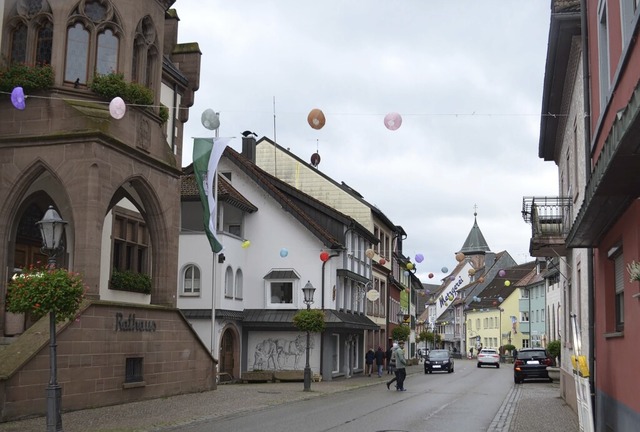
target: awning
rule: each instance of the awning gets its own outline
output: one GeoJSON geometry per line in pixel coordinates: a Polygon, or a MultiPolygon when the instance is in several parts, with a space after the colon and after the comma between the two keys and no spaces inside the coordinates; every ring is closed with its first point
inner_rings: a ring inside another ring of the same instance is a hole
{"type": "MultiPolygon", "coordinates": [[[[248,328],[288,328],[295,329],[292,322],[292,318],[298,310],[280,310],[258,309],[244,310],[243,327],[248,328]]],[[[371,330],[380,329],[379,325],[376,324],[364,314],[357,314],[332,310],[325,310],[326,314],[325,320],[327,328],[332,330],[341,329],[371,330]]]]}

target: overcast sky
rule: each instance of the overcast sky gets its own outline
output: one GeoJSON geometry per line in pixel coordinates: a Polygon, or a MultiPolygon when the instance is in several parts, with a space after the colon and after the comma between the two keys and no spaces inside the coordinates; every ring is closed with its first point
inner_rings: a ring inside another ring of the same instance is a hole
{"type": "Polygon", "coordinates": [[[198,42],[203,54],[200,85],[185,131],[183,165],[191,163],[192,137],[213,135],[199,122],[203,111],[210,108],[220,113],[219,136],[235,136],[230,145],[240,152],[242,131],[249,130],[273,140],[306,161],[317,150],[321,157],[320,170],[338,182],[344,181],[409,234],[404,244],[404,254],[413,258],[418,253],[425,256],[417,271],[423,282],[439,283],[442,267],[454,268],[456,255],[473,226],[475,210],[480,228],[492,252],[508,251],[518,264],[532,259],[528,253],[532,227],[521,219],[522,196],[558,196],[556,164],[538,159],[538,146],[542,90],[550,16],[550,0],[243,0],[227,1],[177,0],[174,5],[181,20],[178,42],[198,42]],[[307,114],[316,107],[324,111],[327,124],[318,131],[307,124],[307,114]],[[383,120],[390,111],[402,115],[402,126],[394,131],[386,129],[383,120]]]}

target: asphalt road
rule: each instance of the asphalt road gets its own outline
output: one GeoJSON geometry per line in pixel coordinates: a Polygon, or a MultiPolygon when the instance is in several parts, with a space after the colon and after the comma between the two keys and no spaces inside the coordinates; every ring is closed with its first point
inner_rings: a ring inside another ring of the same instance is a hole
{"type": "Polygon", "coordinates": [[[475,362],[457,362],[455,373],[414,374],[409,376],[405,384],[406,392],[389,391],[383,383],[388,377],[380,378],[381,384],[275,406],[251,412],[221,417],[165,430],[187,432],[232,432],[254,431],[269,432],[304,432],[419,431],[487,431],[508,393],[513,387],[512,369],[506,367],[498,369],[487,367],[479,369],[475,367],[475,362]]]}

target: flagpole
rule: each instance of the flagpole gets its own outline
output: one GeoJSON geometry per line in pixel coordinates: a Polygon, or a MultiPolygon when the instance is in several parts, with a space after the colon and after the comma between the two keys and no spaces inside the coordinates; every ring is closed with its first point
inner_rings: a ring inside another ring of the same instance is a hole
{"type": "MultiPolygon", "coordinates": [[[[211,351],[212,357],[216,358],[215,347],[215,306],[216,284],[216,253],[212,252],[212,285],[211,289],[212,293],[211,308],[211,351]]],[[[215,176],[215,182],[214,195],[216,199],[216,202],[218,202],[218,174],[216,169],[215,176]]],[[[215,138],[219,138],[219,126],[215,131],[214,146],[215,144],[215,138]]],[[[216,212],[216,219],[214,227],[215,227],[217,231],[217,209],[216,212]]],[[[218,354],[218,378],[220,372],[219,368],[219,364],[220,360],[218,354]]],[[[219,116],[219,112],[215,114],[219,116]]]]}

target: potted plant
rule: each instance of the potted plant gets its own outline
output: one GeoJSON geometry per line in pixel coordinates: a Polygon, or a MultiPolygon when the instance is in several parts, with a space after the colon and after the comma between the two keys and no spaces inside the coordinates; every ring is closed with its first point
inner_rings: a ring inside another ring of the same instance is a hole
{"type": "Polygon", "coordinates": [[[633,261],[627,265],[627,269],[630,276],[630,282],[640,281],[640,263],[633,260],[635,261],[633,261]]]}
{"type": "Polygon", "coordinates": [[[39,319],[51,312],[56,312],[56,322],[74,319],[79,309],[86,290],[80,275],[63,268],[57,268],[50,266],[39,267],[35,266],[29,266],[11,280],[8,286],[7,297],[7,312],[28,314],[35,319],[39,319]]]}
{"type": "Polygon", "coordinates": [[[547,350],[549,354],[554,361],[553,366],[548,366],[547,371],[549,375],[549,378],[555,381],[560,379],[560,369],[558,366],[560,358],[561,352],[561,340],[552,340],[547,346],[547,350]]]}

